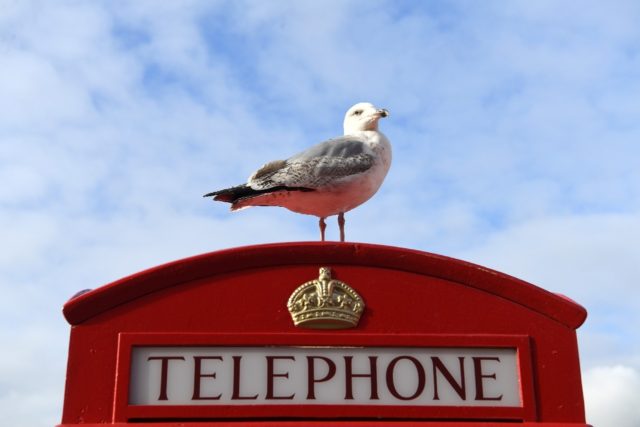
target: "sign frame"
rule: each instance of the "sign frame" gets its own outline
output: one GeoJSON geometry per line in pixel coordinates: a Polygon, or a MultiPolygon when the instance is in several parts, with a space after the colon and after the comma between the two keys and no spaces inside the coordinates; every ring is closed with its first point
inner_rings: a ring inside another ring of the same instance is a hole
{"type": "Polygon", "coordinates": [[[118,341],[117,372],[115,388],[113,422],[119,422],[199,419],[223,419],[230,421],[237,419],[287,419],[312,418],[317,421],[339,418],[360,419],[384,418],[388,420],[413,419],[479,419],[501,421],[528,422],[536,420],[536,396],[534,380],[530,337],[525,335],[441,335],[410,333],[390,335],[382,334],[368,334],[344,332],[339,334],[291,333],[120,333],[118,341]],[[138,346],[169,347],[238,347],[242,346],[289,347],[305,346],[324,347],[360,347],[463,348],[508,348],[516,350],[517,372],[519,378],[521,407],[481,406],[390,405],[378,406],[350,404],[346,405],[251,405],[129,405],[129,386],[131,371],[131,359],[133,348],[138,346]]]}

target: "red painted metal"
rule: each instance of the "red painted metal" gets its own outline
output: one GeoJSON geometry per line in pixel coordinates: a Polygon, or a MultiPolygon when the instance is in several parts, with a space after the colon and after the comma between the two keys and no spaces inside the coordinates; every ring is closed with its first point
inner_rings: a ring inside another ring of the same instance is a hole
{"type": "MultiPolygon", "coordinates": [[[[215,420],[203,422],[168,421],[141,423],[111,423],[106,425],[113,427],[129,427],[133,426],[148,427],[235,427],[241,426],[246,427],[299,427],[303,426],[322,427],[369,427],[373,426],[380,427],[586,427],[592,427],[583,423],[574,423],[504,422],[493,422],[477,421],[471,422],[455,420],[451,421],[421,421],[411,420],[405,421],[361,420],[353,420],[335,421],[331,420],[311,421],[249,421],[245,420],[239,421],[223,421],[215,420]]],[[[105,423],[83,423],[82,427],[105,427],[105,423]]]]}
{"type": "Polygon", "coordinates": [[[575,330],[585,321],[586,311],[574,302],[509,276],[473,264],[433,254],[392,247],[346,243],[289,243],[238,248],[201,255],[150,269],[71,299],[62,311],[72,326],[62,426],[110,424],[118,427],[135,420],[140,426],[225,426],[240,419],[246,425],[269,427],[277,425],[370,425],[375,419],[377,424],[411,426],[487,427],[487,420],[501,421],[499,426],[585,426],[583,401],[575,330]],[[407,346],[514,347],[518,349],[523,397],[523,408],[496,408],[316,406],[168,407],[128,406],[127,402],[130,349],[134,345],[267,345],[320,345],[407,346]],[[336,278],[354,287],[364,297],[367,308],[357,328],[343,331],[304,330],[293,326],[285,303],[297,285],[317,277],[319,266],[331,266],[336,278]]]}

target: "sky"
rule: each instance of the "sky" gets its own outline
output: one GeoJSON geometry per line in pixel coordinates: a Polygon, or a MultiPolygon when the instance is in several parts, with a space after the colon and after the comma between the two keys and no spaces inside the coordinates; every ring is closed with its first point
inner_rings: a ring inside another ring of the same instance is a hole
{"type": "MultiPolygon", "coordinates": [[[[161,263],[220,249],[261,243],[318,240],[317,219],[276,208],[254,208],[231,214],[227,206],[202,199],[203,193],[241,183],[264,162],[287,157],[313,144],[341,134],[344,112],[356,102],[369,101],[392,112],[379,126],[393,144],[393,165],[381,189],[370,201],[347,214],[347,240],[405,247],[442,254],[484,265],[572,298],[589,310],[588,320],[578,331],[587,418],[595,427],[640,427],[640,153],[640,3],[636,1],[405,1],[401,0],[279,1],[56,1],[0,0],[0,341],[9,346],[0,355],[0,412],[3,426],[40,427],[56,425],[61,415],[69,329],[60,307],[78,290],[96,287],[161,263]]],[[[334,217],[328,221],[328,239],[339,237],[334,217]]]]}

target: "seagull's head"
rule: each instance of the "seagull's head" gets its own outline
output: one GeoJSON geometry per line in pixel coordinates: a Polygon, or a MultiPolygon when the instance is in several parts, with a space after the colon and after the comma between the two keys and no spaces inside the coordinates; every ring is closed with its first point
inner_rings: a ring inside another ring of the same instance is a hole
{"type": "Polygon", "coordinates": [[[385,109],[379,108],[370,103],[362,102],[351,107],[347,112],[344,119],[344,134],[347,135],[359,131],[373,130],[378,131],[378,120],[382,117],[387,117],[390,113],[385,109]]]}

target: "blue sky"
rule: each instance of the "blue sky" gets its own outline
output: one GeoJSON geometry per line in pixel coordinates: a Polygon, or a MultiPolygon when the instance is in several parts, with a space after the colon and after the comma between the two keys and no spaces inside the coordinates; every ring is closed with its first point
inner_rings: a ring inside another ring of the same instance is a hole
{"type": "MultiPolygon", "coordinates": [[[[386,181],[375,198],[347,215],[347,240],[403,246],[460,258],[488,266],[573,298],[589,310],[589,319],[579,331],[588,420],[599,427],[640,425],[640,286],[640,144],[640,3],[633,1],[433,1],[170,1],[0,1],[0,217],[3,244],[0,250],[0,338],[14,349],[0,356],[0,414],[12,426],[52,426],[60,418],[69,328],[59,312],[63,303],[79,289],[93,288],[157,264],[223,248],[271,242],[317,240],[317,220],[278,209],[250,209],[235,214],[200,197],[208,191],[242,182],[257,166],[341,133],[343,112],[354,103],[367,100],[392,111],[380,126],[393,144],[394,160],[386,181]]],[[[337,239],[336,221],[330,220],[328,237],[337,239]]]]}

